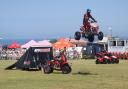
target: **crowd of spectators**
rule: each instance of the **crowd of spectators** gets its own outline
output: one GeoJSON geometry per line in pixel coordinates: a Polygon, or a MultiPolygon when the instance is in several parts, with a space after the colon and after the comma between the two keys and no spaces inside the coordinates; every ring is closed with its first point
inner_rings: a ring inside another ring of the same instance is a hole
{"type": "MultiPolygon", "coordinates": [[[[0,47],[0,60],[17,60],[18,59],[24,54],[26,50],[21,48],[15,49],[9,49],[5,47],[0,47]]],[[[68,59],[77,59],[82,58],[81,47],[79,51],[78,48],[74,48],[72,47],[67,49],[66,50],[65,54],[68,59]]],[[[60,52],[56,50],[57,51],[54,50],[55,55],[56,55],[60,52]]]]}
{"type": "Polygon", "coordinates": [[[26,51],[22,49],[9,49],[1,47],[0,48],[0,60],[10,60],[8,59],[13,60],[19,59],[24,53],[26,51]]]}

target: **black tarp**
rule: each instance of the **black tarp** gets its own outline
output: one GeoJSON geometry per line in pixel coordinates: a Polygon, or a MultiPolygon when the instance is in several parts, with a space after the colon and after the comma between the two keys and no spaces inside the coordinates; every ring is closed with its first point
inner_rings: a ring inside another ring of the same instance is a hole
{"type": "Polygon", "coordinates": [[[4,69],[15,69],[13,68],[20,69],[34,69],[32,68],[36,69],[39,69],[41,66],[42,65],[48,61],[46,60],[53,60],[53,51],[52,47],[30,47],[21,57],[17,62],[13,64],[6,68],[4,69]]]}

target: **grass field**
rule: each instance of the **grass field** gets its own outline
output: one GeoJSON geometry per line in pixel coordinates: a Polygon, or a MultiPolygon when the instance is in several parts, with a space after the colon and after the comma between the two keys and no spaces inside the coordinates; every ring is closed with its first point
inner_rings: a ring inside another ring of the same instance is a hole
{"type": "Polygon", "coordinates": [[[8,61],[2,61],[4,60],[0,61],[0,89],[128,89],[128,60],[121,60],[119,64],[100,64],[96,65],[94,61],[95,60],[74,60],[69,62],[72,63],[72,73],[68,74],[61,74],[61,72],[55,71],[51,74],[44,74],[40,71],[29,71],[11,70],[4,70],[4,68],[13,63],[15,62],[10,60],[8,61]]]}

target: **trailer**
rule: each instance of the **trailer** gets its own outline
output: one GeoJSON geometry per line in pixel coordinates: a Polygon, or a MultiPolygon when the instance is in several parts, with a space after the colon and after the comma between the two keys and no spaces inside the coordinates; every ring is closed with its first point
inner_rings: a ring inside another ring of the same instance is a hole
{"type": "Polygon", "coordinates": [[[87,43],[87,45],[82,48],[82,58],[95,58],[96,57],[96,53],[98,53],[102,51],[103,49],[104,51],[104,45],[103,44],[93,43],[87,43]]]}
{"type": "Polygon", "coordinates": [[[108,43],[108,52],[122,52],[120,53],[128,52],[128,40],[114,39],[116,40],[109,40],[108,43]]]}

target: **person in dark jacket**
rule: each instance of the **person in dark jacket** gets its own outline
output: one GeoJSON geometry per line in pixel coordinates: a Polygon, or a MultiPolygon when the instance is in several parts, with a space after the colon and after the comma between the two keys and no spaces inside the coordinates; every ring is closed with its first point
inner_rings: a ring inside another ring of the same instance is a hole
{"type": "Polygon", "coordinates": [[[86,13],[84,15],[83,21],[83,25],[85,29],[86,31],[86,29],[90,29],[91,25],[90,27],[90,22],[89,21],[90,19],[94,21],[94,22],[98,22],[92,17],[91,12],[91,10],[89,9],[87,9],[86,13]]]}

